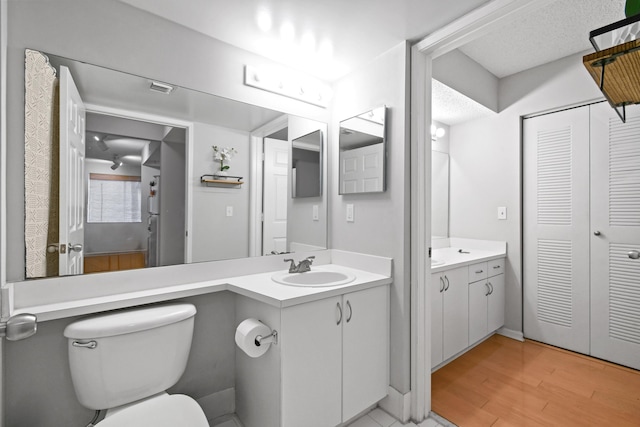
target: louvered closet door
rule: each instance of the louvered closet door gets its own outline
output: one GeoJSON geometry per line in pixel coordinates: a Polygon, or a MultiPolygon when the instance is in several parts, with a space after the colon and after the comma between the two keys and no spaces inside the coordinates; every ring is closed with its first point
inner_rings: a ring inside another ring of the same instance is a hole
{"type": "Polygon", "coordinates": [[[588,354],[589,348],[589,107],[583,107],[524,120],[523,159],[523,192],[524,312],[524,333],[526,337],[579,352],[588,354]]]}
{"type": "Polygon", "coordinates": [[[640,107],[628,107],[625,125],[607,103],[592,106],[591,133],[591,198],[591,231],[600,235],[591,234],[591,309],[592,355],[640,370],[640,260],[630,259],[627,254],[633,250],[640,250],[640,107]]]}

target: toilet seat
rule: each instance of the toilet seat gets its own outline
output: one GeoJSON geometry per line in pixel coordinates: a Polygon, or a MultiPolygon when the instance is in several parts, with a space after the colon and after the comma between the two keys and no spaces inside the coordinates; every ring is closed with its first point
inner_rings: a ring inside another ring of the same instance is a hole
{"type": "Polygon", "coordinates": [[[96,424],[96,427],[174,427],[178,426],[201,427],[209,427],[208,422],[201,408],[194,399],[185,395],[176,394],[172,395],[164,393],[131,405],[112,414],[107,416],[104,420],[96,424]]]}

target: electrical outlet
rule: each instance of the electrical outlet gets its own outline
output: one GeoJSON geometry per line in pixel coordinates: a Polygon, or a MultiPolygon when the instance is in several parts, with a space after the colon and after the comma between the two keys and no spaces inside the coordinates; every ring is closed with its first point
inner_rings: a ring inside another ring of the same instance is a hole
{"type": "Polygon", "coordinates": [[[352,204],[347,204],[346,207],[346,221],[349,222],[354,222],[354,205],[352,204]]]}
{"type": "Polygon", "coordinates": [[[312,210],[312,217],[313,221],[319,221],[319,206],[317,205],[313,205],[312,210]]]}
{"type": "Polygon", "coordinates": [[[498,219],[501,220],[506,220],[507,218],[507,208],[505,207],[498,207],[498,219]]]}
{"type": "Polygon", "coordinates": [[[232,217],[233,215],[233,206],[227,206],[226,209],[226,216],[228,217],[232,217]]]}

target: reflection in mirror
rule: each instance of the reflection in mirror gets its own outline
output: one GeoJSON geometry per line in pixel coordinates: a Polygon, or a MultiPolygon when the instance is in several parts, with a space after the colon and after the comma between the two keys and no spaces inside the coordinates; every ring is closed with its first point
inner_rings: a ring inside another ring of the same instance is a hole
{"type": "Polygon", "coordinates": [[[449,154],[434,150],[432,152],[432,238],[444,238],[448,237],[449,198],[449,154]]]}
{"type": "Polygon", "coordinates": [[[307,135],[297,138],[292,141],[292,163],[291,167],[292,177],[292,198],[313,197],[317,197],[321,195],[322,190],[321,186],[322,180],[322,163],[321,159],[322,147],[322,134],[320,129],[307,135]]]}
{"type": "MultiPolygon", "coordinates": [[[[268,182],[267,172],[262,170],[262,162],[253,161],[251,141],[253,131],[275,121],[307,120],[267,109],[28,49],[25,55],[25,277],[30,278],[140,268],[243,257],[260,254],[250,249],[250,239],[261,240],[264,236],[250,236],[249,218],[260,217],[262,204],[251,200],[250,195],[263,198],[263,189],[250,188],[255,181],[246,179],[240,184],[231,180],[210,187],[199,179],[202,175],[219,173],[220,161],[215,159],[213,145],[233,149],[237,154],[225,163],[231,176],[265,175],[259,182],[268,182]]],[[[318,245],[318,232],[314,232],[313,247],[326,248],[326,228],[318,245]]],[[[320,142],[317,154],[320,164],[326,150],[320,142]]],[[[319,201],[320,215],[326,217],[326,203],[319,201]]],[[[291,154],[291,141],[285,134],[287,157],[291,154]]],[[[305,243],[304,235],[296,235],[297,241],[305,243]]]]}
{"type": "Polygon", "coordinates": [[[386,152],[385,123],[386,107],[382,106],[346,120],[340,122],[339,147],[339,194],[346,194],[380,192],[385,191],[386,182],[385,175],[386,152]]]}

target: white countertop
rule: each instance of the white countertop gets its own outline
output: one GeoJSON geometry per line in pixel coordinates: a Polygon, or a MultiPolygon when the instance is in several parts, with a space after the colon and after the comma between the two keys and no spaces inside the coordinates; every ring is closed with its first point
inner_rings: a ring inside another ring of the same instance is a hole
{"type": "Polygon", "coordinates": [[[431,273],[436,273],[477,263],[506,257],[506,242],[473,240],[469,239],[450,238],[450,247],[432,249],[432,260],[431,273]]]}
{"type": "Polygon", "coordinates": [[[355,280],[345,285],[321,287],[310,287],[285,285],[274,282],[271,277],[275,274],[285,272],[281,269],[240,276],[228,277],[127,292],[123,292],[60,302],[53,302],[49,304],[27,305],[15,309],[11,314],[26,313],[36,314],[38,321],[44,321],[157,302],[223,291],[228,291],[254,299],[279,308],[286,307],[391,283],[392,259],[338,251],[333,251],[330,255],[331,259],[329,264],[313,265],[312,270],[321,270],[342,272],[356,276],[355,280]]]}

